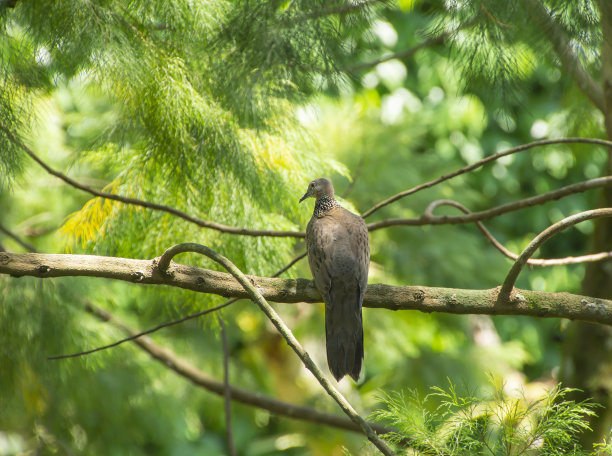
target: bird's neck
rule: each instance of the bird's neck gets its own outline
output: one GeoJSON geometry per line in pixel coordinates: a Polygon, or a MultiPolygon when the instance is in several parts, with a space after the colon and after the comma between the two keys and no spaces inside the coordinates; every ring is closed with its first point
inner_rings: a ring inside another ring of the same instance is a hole
{"type": "Polygon", "coordinates": [[[325,215],[328,211],[339,205],[333,196],[322,196],[316,200],[314,211],[313,215],[317,217],[321,217],[325,215]]]}

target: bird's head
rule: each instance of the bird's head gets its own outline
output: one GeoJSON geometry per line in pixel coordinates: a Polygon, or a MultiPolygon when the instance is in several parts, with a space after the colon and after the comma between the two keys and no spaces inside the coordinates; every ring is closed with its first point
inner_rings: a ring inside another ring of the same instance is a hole
{"type": "Polygon", "coordinates": [[[334,198],[334,191],[332,183],[327,179],[323,178],[319,178],[309,183],[307,191],[299,201],[300,202],[310,197],[317,199],[324,197],[329,197],[334,198]]]}

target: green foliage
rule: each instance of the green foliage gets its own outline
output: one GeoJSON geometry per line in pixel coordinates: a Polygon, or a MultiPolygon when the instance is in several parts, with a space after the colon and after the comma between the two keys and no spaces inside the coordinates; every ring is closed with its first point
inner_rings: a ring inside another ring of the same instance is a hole
{"type": "Polygon", "coordinates": [[[587,402],[576,403],[565,398],[572,390],[558,386],[547,392],[544,397],[530,401],[521,396],[509,396],[504,390],[504,385],[496,385],[493,392],[484,398],[473,395],[461,396],[450,381],[449,388],[432,387],[432,392],[423,398],[416,390],[410,390],[404,393],[387,394],[383,399],[386,409],[376,411],[371,418],[391,424],[398,430],[385,438],[398,445],[405,444],[424,455],[454,456],[465,455],[492,455],[499,456],[526,455],[587,455],[577,447],[577,438],[580,432],[588,428],[585,418],[594,415],[594,405],[587,402]]]}
{"type": "MultiPolygon", "coordinates": [[[[31,163],[6,131],[16,134],[53,167],[95,188],[165,204],[206,220],[249,228],[303,230],[312,206],[296,203],[310,178],[331,176],[343,203],[361,213],[386,197],[514,145],[549,136],[603,136],[603,120],[563,72],[542,28],[534,26],[522,3],[492,0],[482,2],[276,1],[84,1],[18,0],[15,9],[0,7],[0,185],[12,184],[10,193],[0,193],[0,222],[45,252],[74,251],[151,259],[176,242],[196,241],[217,249],[249,274],[269,275],[303,247],[294,239],[236,236],[200,228],[166,214],[90,197],[56,180],[31,163]],[[413,47],[428,38],[456,28],[445,44],[423,49],[410,57],[371,66],[366,62],[413,47]]],[[[45,356],[90,348],[120,339],[123,334],[81,312],[83,297],[144,329],[215,303],[220,298],[182,291],[82,279],[31,280],[2,277],[0,281],[0,406],[0,444],[13,437],[22,439],[16,452],[111,454],[223,454],[226,450],[222,400],[189,384],[129,345],[78,360],[50,363],[45,356]]],[[[478,317],[364,310],[366,357],[362,382],[338,385],[359,411],[379,407],[379,392],[412,388],[414,393],[388,395],[388,408],[378,415],[396,421],[400,438],[420,439],[422,451],[448,454],[514,454],[532,440],[528,454],[581,454],[571,444],[591,413],[588,405],[564,401],[567,390],[556,389],[536,403],[498,393],[485,398],[457,395],[452,387],[418,399],[448,377],[486,388],[486,372],[530,381],[556,375],[564,323],[517,317],[485,319],[497,343],[477,344],[478,317]]],[[[474,226],[395,227],[372,233],[371,282],[481,288],[498,286],[511,264],[484,241],[474,226]]],[[[525,152],[394,203],[367,220],[418,216],[434,199],[455,199],[476,211],[598,176],[606,160],[606,150],[589,146],[559,146],[525,152]]],[[[251,302],[239,302],[224,311],[230,339],[230,378],[237,386],[332,412],[336,410],[251,302]]],[[[343,445],[350,452],[363,451],[363,437],[233,404],[234,433],[239,454],[336,454],[343,445]]],[[[487,226],[515,253],[548,224],[597,204],[595,191],[487,221],[487,226]]],[[[153,337],[219,380],[223,376],[220,343],[211,317],[157,333],[153,337]]],[[[593,1],[545,0],[587,69],[597,74],[601,33],[593,1]]],[[[325,366],[322,307],[300,304],[278,309],[320,365],[325,366]]],[[[550,291],[578,291],[583,273],[582,265],[524,271],[518,286],[550,291]]],[[[540,253],[544,258],[584,254],[592,225],[584,224],[547,243],[540,253]]],[[[217,268],[199,257],[183,255],[177,261],[217,268]]],[[[8,250],[23,251],[20,245],[4,235],[0,241],[8,250]]],[[[290,275],[310,277],[305,261],[290,275]]],[[[595,454],[611,452],[610,444],[601,444],[595,454]]]]}

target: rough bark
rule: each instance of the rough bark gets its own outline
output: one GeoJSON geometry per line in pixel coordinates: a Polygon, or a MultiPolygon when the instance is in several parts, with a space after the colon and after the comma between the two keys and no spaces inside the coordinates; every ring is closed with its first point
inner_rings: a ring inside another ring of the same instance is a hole
{"type": "MultiPolygon", "coordinates": [[[[424,312],[442,312],[458,314],[521,315],[536,317],[573,319],[612,325],[612,301],[565,293],[549,293],[515,289],[510,300],[498,301],[499,288],[484,290],[473,290],[416,286],[392,286],[384,284],[370,284],[364,299],[364,306],[374,308],[384,308],[392,310],[418,310],[424,312]]],[[[2,252],[0,256],[0,274],[7,274],[14,277],[29,276],[42,278],[76,276],[97,277],[150,285],[166,285],[229,297],[249,298],[248,292],[229,274],[175,263],[171,263],[166,275],[159,270],[157,260],[143,260],[87,255],[47,254],[28,253],[18,254],[2,252]]],[[[286,303],[307,302],[321,302],[321,298],[312,281],[305,279],[285,279],[249,276],[249,280],[255,285],[263,296],[270,301],[286,303]]]]}

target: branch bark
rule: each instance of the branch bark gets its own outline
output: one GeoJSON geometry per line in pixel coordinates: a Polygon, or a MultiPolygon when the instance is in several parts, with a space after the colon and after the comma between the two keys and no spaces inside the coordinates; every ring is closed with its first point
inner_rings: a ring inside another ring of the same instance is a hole
{"type": "MultiPolygon", "coordinates": [[[[539,292],[517,289],[511,301],[497,302],[499,287],[486,290],[473,290],[416,286],[392,286],[384,284],[370,284],[367,290],[363,305],[372,308],[383,308],[391,310],[418,310],[424,312],[441,312],[459,314],[516,315],[551,318],[565,318],[612,325],[612,301],[567,293],[555,293],[539,292]]],[[[158,270],[156,260],[143,260],[83,255],[25,253],[21,254],[0,252],[0,274],[8,274],[15,277],[28,276],[41,278],[75,276],[99,277],[141,284],[174,286],[203,293],[210,293],[228,297],[249,298],[248,292],[229,274],[170,262],[167,275],[158,270]]],[[[267,300],[284,303],[309,302],[321,302],[321,298],[312,281],[305,279],[285,279],[247,276],[249,280],[267,300]]]]}

